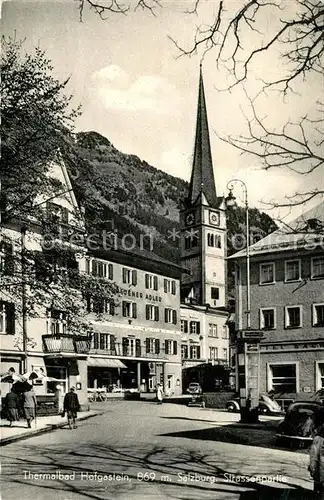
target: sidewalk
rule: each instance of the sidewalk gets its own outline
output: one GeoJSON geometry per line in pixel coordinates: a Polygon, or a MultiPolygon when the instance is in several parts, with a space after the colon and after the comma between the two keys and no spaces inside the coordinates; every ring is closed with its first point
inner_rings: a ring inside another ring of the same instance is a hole
{"type": "MultiPolygon", "coordinates": [[[[27,427],[26,421],[22,420],[15,422],[13,426],[9,428],[9,422],[6,420],[1,420],[0,441],[0,446],[2,446],[37,435],[52,431],[52,430],[68,426],[66,417],[62,419],[61,415],[52,415],[54,416],[42,417],[38,417],[36,423],[33,420],[31,429],[27,427]]],[[[82,421],[100,414],[104,411],[91,410],[90,411],[80,412],[77,421],[82,421]]]]}

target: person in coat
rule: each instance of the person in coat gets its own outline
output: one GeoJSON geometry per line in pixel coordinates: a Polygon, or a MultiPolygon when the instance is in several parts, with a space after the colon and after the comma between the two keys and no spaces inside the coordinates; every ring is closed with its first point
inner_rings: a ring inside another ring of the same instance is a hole
{"type": "Polygon", "coordinates": [[[19,421],[19,414],[18,410],[19,406],[19,399],[17,394],[11,388],[11,390],[6,396],[6,398],[5,402],[7,413],[7,417],[10,423],[10,426],[12,426],[12,422],[19,421]]]}
{"type": "Polygon", "coordinates": [[[161,384],[157,384],[156,389],[156,397],[158,404],[162,404],[163,400],[163,393],[161,384]]]}
{"type": "Polygon", "coordinates": [[[29,389],[23,393],[23,406],[25,415],[27,422],[28,428],[31,428],[31,421],[35,419],[36,415],[36,411],[37,403],[36,396],[31,386],[30,389],[29,389]]]}
{"type": "Polygon", "coordinates": [[[75,388],[71,387],[69,392],[65,395],[63,405],[63,413],[67,415],[69,427],[71,429],[72,429],[72,425],[75,430],[76,426],[75,420],[77,416],[77,412],[80,410],[80,406],[77,394],[75,392],[75,388]]]}
{"type": "Polygon", "coordinates": [[[314,481],[314,493],[318,496],[316,497],[324,500],[324,424],[316,429],[316,435],[311,446],[309,454],[310,461],[309,464],[309,471],[314,481]]]}

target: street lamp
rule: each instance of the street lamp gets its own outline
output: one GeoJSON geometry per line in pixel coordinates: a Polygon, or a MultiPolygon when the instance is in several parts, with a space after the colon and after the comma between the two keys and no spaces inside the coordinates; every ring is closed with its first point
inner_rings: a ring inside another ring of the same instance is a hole
{"type": "Polygon", "coordinates": [[[250,264],[249,241],[249,214],[248,197],[247,186],[242,180],[238,179],[233,179],[228,182],[226,188],[230,191],[226,199],[226,207],[231,208],[236,205],[236,199],[233,194],[233,190],[235,183],[240,183],[243,189],[244,195],[244,199],[246,215],[246,268],[247,292],[246,297],[247,301],[246,320],[246,325],[247,329],[251,329],[251,314],[250,291],[250,264]]]}
{"type": "Polygon", "coordinates": [[[243,187],[246,218],[246,299],[247,303],[246,318],[246,324],[241,324],[237,333],[236,344],[236,349],[237,357],[236,368],[238,376],[238,385],[240,396],[241,418],[241,422],[246,423],[253,423],[258,422],[259,392],[259,377],[260,355],[260,332],[252,331],[251,326],[250,262],[249,237],[249,211],[247,186],[241,179],[234,179],[228,182],[227,187],[229,194],[225,201],[228,208],[235,206],[235,198],[233,194],[233,190],[235,183],[239,183],[243,187]]]}

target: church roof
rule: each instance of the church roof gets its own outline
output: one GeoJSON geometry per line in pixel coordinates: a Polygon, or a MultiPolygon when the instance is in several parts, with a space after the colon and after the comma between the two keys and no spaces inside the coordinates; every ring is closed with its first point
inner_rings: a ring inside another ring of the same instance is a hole
{"type": "MultiPolygon", "coordinates": [[[[323,245],[324,219],[324,200],[314,207],[277,230],[263,238],[249,247],[250,255],[254,255],[295,250],[300,250],[305,248],[314,249],[323,245]]],[[[229,259],[234,259],[246,257],[246,250],[244,249],[230,256],[229,259]]]]}
{"type": "Polygon", "coordinates": [[[211,207],[218,207],[218,200],[216,194],[215,184],[212,160],[208,122],[205,96],[202,72],[202,68],[200,66],[199,90],[195,141],[194,155],[192,173],[189,188],[187,203],[194,206],[199,200],[201,204],[205,200],[211,207]]]}

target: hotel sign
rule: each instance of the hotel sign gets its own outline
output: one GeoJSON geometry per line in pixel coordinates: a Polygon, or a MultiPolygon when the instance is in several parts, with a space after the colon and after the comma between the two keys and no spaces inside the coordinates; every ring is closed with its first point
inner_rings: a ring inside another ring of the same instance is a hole
{"type": "Polygon", "coordinates": [[[127,296],[131,298],[136,298],[148,300],[154,302],[162,302],[162,297],[158,295],[152,295],[152,294],[135,291],[130,289],[126,289],[119,287],[118,292],[122,295],[127,296]]]}

